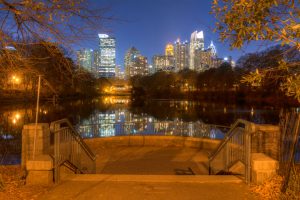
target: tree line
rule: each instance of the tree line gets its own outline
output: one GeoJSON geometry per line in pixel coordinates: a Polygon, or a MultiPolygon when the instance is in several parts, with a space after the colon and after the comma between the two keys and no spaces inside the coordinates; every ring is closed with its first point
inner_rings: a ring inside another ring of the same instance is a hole
{"type": "Polygon", "coordinates": [[[143,77],[139,76],[135,76],[131,80],[133,88],[133,98],[146,98],[172,99],[176,98],[202,100],[206,100],[238,102],[254,102],[283,104],[288,102],[295,105],[297,102],[291,98],[287,97],[284,92],[280,88],[285,82],[287,73],[297,73],[298,66],[293,72],[288,72],[284,70],[269,71],[267,75],[257,84],[250,83],[244,80],[247,75],[258,72],[267,68],[277,66],[283,61],[288,62],[300,59],[299,52],[292,50],[290,46],[286,45],[285,46],[277,45],[263,51],[247,54],[241,57],[237,62],[237,67],[232,67],[227,61],[217,68],[213,68],[199,73],[186,69],[179,72],[158,72],[152,75],[143,77]]]}

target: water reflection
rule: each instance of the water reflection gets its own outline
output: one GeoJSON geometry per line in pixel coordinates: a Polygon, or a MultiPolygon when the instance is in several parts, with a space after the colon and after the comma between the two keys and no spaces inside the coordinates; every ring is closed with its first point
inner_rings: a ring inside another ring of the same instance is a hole
{"type": "MultiPolygon", "coordinates": [[[[222,138],[222,129],[214,127],[207,124],[215,124],[227,126],[233,123],[236,119],[241,118],[257,123],[263,123],[278,124],[279,108],[255,106],[253,105],[236,105],[218,104],[207,102],[179,101],[161,101],[131,102],[129,97],[104,97],[91,100],[82,100],[61,102],[57,105],[45,102],[41,104],[39,112],[39,122],[47,123],[64,118],[68,118],[80,132],[85,137],[106,137],[110,136],[136,134],[175,135],[197,137],[222,138]]],[[[0,105],[0,163],[8,163],[15,164],[19,162],[21,149],[21,133],[23,125],[29,123],[33,123],[35,115],[35,104],[21,104],[19,105],[0,105]]]]}
{"type": "Polygon", "coordinates": [[[185,122],[178,118],[171,121],[169,120],[158,120],[155,118],[146,114],[134,114],[130,112],[126,109],[116,109],[118,110],[103,112],[97,111],[91,115],[89,119],[85,119],[80,122],[77,126],[77,128],[83,137],[87,138],[102,137],[116,136],[127,135],[168,135],[181,136],[200,137],[204,137],[220,139],[223,137],[224,127],[222,131],[220,128],[212,125],[206,124],[201,121],[191,122],[185,122]]]}

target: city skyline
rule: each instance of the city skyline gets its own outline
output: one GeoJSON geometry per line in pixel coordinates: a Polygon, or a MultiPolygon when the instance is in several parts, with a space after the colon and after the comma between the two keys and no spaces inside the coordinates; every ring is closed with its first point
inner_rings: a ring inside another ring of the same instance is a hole
{"type": "MultiPolygon", "coordinates": [[[[177,1],[165,0],[159,1],[157,0],[140,2],[136,0],[129,0],[125,1],[119,0],[102,0],[96,1],[90,0],[91,5],[97,7],[108,8],[107,15],[114,19],[104,24],[103,29],[97,32],[106,33],[115,37],[117,41],[116,64],[121,66],[124,71],[124,64],[123,60],[126,52],[129,48],[133,46],[140,50],[140,52],[150,60],[154,54],[164,54],[165,44],[172,43],[179,38],[183,41],[190,40],[191,32],[203,30],[206,39],[205,43],[205,47],[209,46],[212,39],[218,50],[219,57],[226,57],[231,56],[235,61],[241,56],[247,53],[265,49],[266,45],[262,48],[260,42],[255,42],[246,47],[241,50],[236,50],[230,51],[228,44],[218,41],[218,34],[213,32],[214,25],[215,21],[213,16],[209,14],[212,2],[211,0],[201,1],[193,0],[177,1]],[[180,7],[180,12],[177,11],[180,7]]],[[[85,41],[75,46],[77,50],[82,47],[95,49],[97,44],[93,43],[97,38],[96,33],[94,40],[85,41]]]]}
{"type": "Polygon", "coordinates": [[[196,30],[191,35],[190,41],[181,42],[179,38],[172,43],[167,43],[164,50],[164,54],[156,54],[151,57],[152,63],[147,63],[148,57],[144,56],[133,46],[128,49],[124,57],[123,67],[122,67],[116,63],[116,52],[118,51],[116,48],[116,38],[103,33],[98,34],[100,41],[98,49],[89,49],[83,48],[77,51],[76,63],[94,74],[95,77],[116,77],[116,70],[120,73],[125,73],[126,79],[135,75],[140,75],[145,76],[160,71],[177,72],[184,69],[194,70],[198,72],[204,71],[210,68],[217,68],[224,62],[230,62],[234,68],[235,64],[231,56],[223,58],[218,57],[216,48],[211,39],[210,44],[205,48],[205,41],[204,32],[196,30]],[[131,55],[131,50],[136,51],[136,55],[131,55]],[[154,67],[154,72],[149,68],[154,67]],[[116,69],[117,65],[118,69],[116,69]]]}

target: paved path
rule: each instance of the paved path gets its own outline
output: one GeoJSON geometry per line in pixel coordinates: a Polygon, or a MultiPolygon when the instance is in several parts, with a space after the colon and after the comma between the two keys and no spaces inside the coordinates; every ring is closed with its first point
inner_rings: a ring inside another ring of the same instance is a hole
{"type": "Polygon", "coordinates": [[[86,200],[84,199],[93,200],[99,199],[104,200],[143,200],[159,200],[163,199],[170,200],[195,200],[199,199],[206,200],[225,200],[230,199],[234,200],[251,199],[256,199],[248,192],[248,186],[240,182],[237,178],[228,176],[222,182],[220,178],[204,176],[189,176],[185,181],[183,176],[160,176],[146,178],[138,175],[133,175],[125,177],[117,175],[108,175],[105,177],[80,177],[80,175],[72,180],[66,181],[55,187],[45,195],[39,198],[45,200],[59,200],[63,199],[86,200]],[[182,180],[178,180],[177,177],[182,180]]]}
{"type": "Polygon", "coordinates": [[[59,200],[63,199],[86,200],[123,200],[170,200],[201,199],[205,200],[250,199],[255,199],[248,191],[248,186],[241,182],[241,180],[233,176],[208,176],[207,165],[207,151],[191,148],[167,147],[147,147],[101,147],[93,148],[97,155],[96,167],[99,174],[93,175],[73,175],[58,185],[53,188],[46,194],[40,197],[40,199],[47,200],[59,200]]]}
{"type": "Polygon", "coordinates": [[[183,174],[208,174],[207,163],[208,151],[200,150],[193,148],[165,147],[126,147],[104,148],[98,147],[95,151],[97,155],[97,160],[96,164],[97,168],[97,173],[112,174],[145,174],[160,175],[183,174]]]}

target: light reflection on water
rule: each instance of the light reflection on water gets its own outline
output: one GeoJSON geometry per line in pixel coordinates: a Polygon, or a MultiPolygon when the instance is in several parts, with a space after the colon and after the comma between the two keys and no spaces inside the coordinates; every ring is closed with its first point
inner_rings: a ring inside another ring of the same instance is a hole
{"type": "MultiPolygon", "coordinates": [[[[58,105],[53,105],[50,103],[42,103],[39,112],[39,122],[45,122],[47,123],[64,118],[68,118],[75,126],[79,130],[83,137],[89,138],[94,137],[104,137],[122,135],[172,135],[196,137],[203,137],[219,139],[223,137],[222,133],[223,129],[212,127],[206,124],[215,124],[228,126],[238,118],[242,118],[257,123],[265,123],[278,124],[278,109],[271,107],[256,107],[252,105],[230,105],[205,102],[179,101],[160,101],[138,102],[130,102],[130,98],[118,97],[105,97],[99,99],[62,102],[58,105]]],[[[35,104],[27,105],[9,105],[0,107],[0,164],[15,164],[20,163],[21,141],[21,133],[23,125],[29,123],[33,123],[35,115],[35,104]]]]}
{"type": "Polygon", "coordinates": [[[79,132],[84,138],[107,137],[117,136],[132,135],[156,135],[175,136],[202,137],[214,139],[222,139],[224,135],[224,127],[217,127],[213,125],[206,124],[201,121],[189,122],[185,122],[182,120],[177,118],[173,120],[158,120],[152,116],[144,115],[146,114],[140,115],[134,114],[125,109],[116,109],[118,110],[110,111],[105,113],[101,112],[96,112],[88,119],[82,120],[76,127],[79,132]]]}

